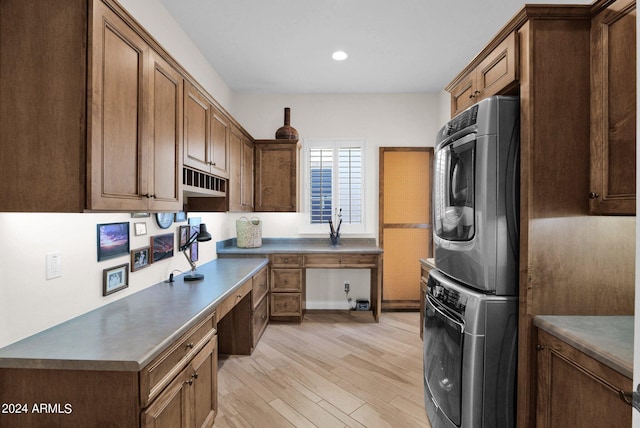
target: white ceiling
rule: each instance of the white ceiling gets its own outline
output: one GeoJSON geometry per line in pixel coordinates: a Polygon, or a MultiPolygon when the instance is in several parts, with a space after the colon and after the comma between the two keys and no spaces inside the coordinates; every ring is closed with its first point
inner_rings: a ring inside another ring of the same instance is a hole
{"type": "Polygon", "coordinates": [[[231,89],[237,92],[288,93],[392,93],[439,92],[495,35],[517,12],[526,3],[567,3],[590,4],[583,0],[417,0],[160,0],[231,89]],[[332,51],[345,50],[350,56],[345,62],[331,60],[332,51]]]}

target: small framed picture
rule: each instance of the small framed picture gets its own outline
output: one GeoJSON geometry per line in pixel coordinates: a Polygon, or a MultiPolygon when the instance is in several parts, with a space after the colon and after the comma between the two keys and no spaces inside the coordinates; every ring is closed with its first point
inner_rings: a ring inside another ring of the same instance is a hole
{"type": "Polygon", "coordinates": [[[150,245],[145,247],[139,248],[131,251],[131,272],[134,272],[149,266],[151,262],[150,258],[151,250],[150,245]]]}
{"type": "Polygon", "coordinates": [[[97,227],[97,260],[100,261],[109,259],[129,254],[129,221],[120,223],[98,224],[97,227]]]}
{"type": "Polygon", "coordinates": [[[193,242],[190,247],[190,257],[192,262],[198,261],[198,251],[199,247],[198,246],[198,242],[196,241],[197,242],[193,242]]]}
{"type": "Polygon", "coordinates": [[[173,257],[174,253],[174,233],[167,233],[169,234],[156,235],[151,238],[152,262],[153,263],[166,259],[173,257]]]}
{"type": "Polygon", "coordinates": [[[179,222],[183,222],[187,221],[187,213],[182,211],[175,213],[175,217],[174,221],[177,223],[179,222]]]}
{"type": "Polygon", "coordinates": [[[182,248],[188,242],[189,238],[191,235],[190,230],[190,226],[180,226],[179,229],[179,248],[182,248]]]}
{"type": "Polygon", "coordinates": [[[128,273],[129,265],[130,264],[126,263],[121,265],[107,269],[103,269],[103,296],[106,296],[121,290],[128,287],[128,273]]]}
{"type": "Polygon", "coordinates": [[[137,213],[132,213],[131,216],[133,218],[143,218],[150,217],[151,214],[148,212],[141,212],[137,213]]]}
{"type": "Polygon", "coordinates": [[[137,236],[146,235],[147,231],[146,222],[137,222],[135,223],[134,224],[134,234],[137,236]]]}

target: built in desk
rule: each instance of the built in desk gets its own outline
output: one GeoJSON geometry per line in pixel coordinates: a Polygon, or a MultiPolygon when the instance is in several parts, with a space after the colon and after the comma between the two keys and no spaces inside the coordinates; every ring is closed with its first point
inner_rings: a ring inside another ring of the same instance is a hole
{"type": "Polygon", "coordinates": [[[341,239],[340,244],[332,247],[328,238],[263,238],[261,247],[255,248],[241,248],[237,247],[235,238],[217,242],[217,253],[219,258],[248,257],[268,257],[270,261],[270,320],[301,322],[306,308],[306,269],[369,269],[371,273],[370,280],[370,309],[374,320],[378,323],[381,312],[382,269],[383,250],[376,245],[375,239],[363,238],[355,238],[341,239]]]}

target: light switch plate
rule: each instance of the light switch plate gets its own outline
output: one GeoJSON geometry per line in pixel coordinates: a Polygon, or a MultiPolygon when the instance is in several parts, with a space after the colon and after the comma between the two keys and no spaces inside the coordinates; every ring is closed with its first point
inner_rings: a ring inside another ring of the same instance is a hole
{"type": "Polygon", "coordinates": [[[46,278],[47,280],[59,277],[62,275],[62,265],[61,256],[60,252],[51,252],[46,254],[46,278]]]}

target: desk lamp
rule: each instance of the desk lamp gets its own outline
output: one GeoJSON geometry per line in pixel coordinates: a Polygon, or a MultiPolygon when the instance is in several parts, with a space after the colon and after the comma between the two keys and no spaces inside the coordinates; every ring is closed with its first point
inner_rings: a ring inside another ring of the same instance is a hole
{"type": "Polygon", "coordinates": [[[192,281],[201,280],[204,278],[204,274],[196,273],[196,265],[191,259],[191,251],[190,246],[196,241],[201,242],[210,241],[212,238],[211,234],[207,232],[206,224],[200,224],[199,232],[197,233],[194,232],[184,245],[179,248],[184,254],[191,267],[191,272],[183,277],[184,281],[192,281]],[[189,255],[187,255],[187,248],[189,248],[189,255]]]}

